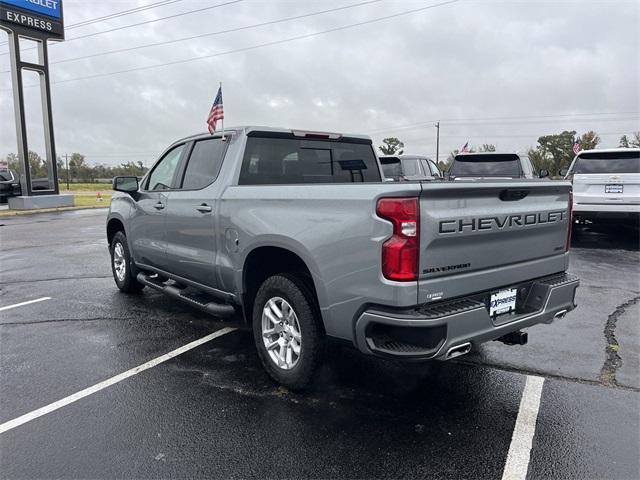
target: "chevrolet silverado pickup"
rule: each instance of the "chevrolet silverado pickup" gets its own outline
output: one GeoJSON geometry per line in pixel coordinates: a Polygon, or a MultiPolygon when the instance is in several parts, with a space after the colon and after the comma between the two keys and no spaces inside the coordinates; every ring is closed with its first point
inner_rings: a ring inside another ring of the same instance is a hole
{"type": "Polygon", "coordinates": [[[385,182],[371,139],[365,136],[241,126],[221,133],[196,135],[172,143],[142,180],[135,177],[116,177],[112,184],[117,193],[113,198],[107,220],[106,230],[115,284],[126,294],[150,287],[220,318],[243,321],[251,328],[259,356],[267,372],[279,383],[294,389],[305,387],[312,379],[331,338],[351,345],[366,354],[409,360],[450,359],[466,353],[485,341],[500,340],[508,344],[526,343],[525,327],[562,318],[575,307],[574,298],[579,279],[568,273],[571,208],[569,181],[507,180],[385,182]]]}

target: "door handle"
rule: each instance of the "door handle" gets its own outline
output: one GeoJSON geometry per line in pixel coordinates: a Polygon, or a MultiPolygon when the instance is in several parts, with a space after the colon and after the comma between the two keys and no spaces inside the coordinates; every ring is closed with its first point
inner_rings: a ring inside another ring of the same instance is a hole
{"type": "Polygon", "coordinates": [[[197,210],[202,213],[208,213],[212,212],[212,207],[204,203],[196,207],[197,210]]]}
{"type": "Polygon", "coordinates": [[[154,206],[155,209],[160,210],[164,209],[165,207],[164,203],[160,202],[157,202],[154,206]]]}

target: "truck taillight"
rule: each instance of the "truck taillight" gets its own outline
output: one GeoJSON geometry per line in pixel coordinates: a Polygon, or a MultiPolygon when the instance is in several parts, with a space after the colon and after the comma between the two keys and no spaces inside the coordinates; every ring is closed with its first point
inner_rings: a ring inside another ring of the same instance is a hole
{"type": "Polygon", "coordinates": [[[565,251],[569,251],[571,244],[573,224],[573,194],[571,190],[569,193],[568,208],[567,212],[568,222],[568,228],[566,248],[565,251]]]}
{"type": "Polygon", "coordinates": [[[415,197],[408,198],[382,198],[378,200],[376,212],[379,217],[390,221],[393,225],[393,235],[382,245],[382,272],[385,278],[396,281],[414,281],[418,279],[420,236],[419,207],[419,199],[415,197]]]}

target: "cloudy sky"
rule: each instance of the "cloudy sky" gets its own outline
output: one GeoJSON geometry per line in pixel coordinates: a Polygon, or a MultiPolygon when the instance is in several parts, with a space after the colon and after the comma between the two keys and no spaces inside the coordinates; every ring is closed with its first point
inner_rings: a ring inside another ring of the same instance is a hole
{"type": "MultiPolygon", "coordinates": [[[[286,0],[64,0],[67,41],[50,46],[56,153],[84,152],[91,163],[114,163],[141,159],[149,165],[167,144],[181,137],[206,130],[205,120],[219,82],[223,82],[226,125],[263,125],[370,134],[378,145],[385,136],[397,136],[406,143],[405,152],[436,156],[435,121],[441,120],[441,157],[468,141],[472,146],[491,142],[501,150],[524,150],[536,144],[537,137],[570,129],[581,133],[593,129],[602,136],[602,146],[617,146],[619,136],[640,130],[640,3],[636,0],[341,0],[310,1],[286,0]],[[81,25],[77,24],[120,12],[119,16],[81,25]]],[[[16,142],[7,36],[0,31],[0,157],[16,150],[16,142]]],[[[28,88],[28,116],[31,148],[42,152],[38,88],[28,88]]],[[[26,75],[25,85],[38,80],[26,75]]]]}

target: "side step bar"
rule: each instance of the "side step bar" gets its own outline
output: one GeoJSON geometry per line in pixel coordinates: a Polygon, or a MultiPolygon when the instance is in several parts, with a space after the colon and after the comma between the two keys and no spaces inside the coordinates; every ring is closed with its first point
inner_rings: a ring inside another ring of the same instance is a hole
{"type": "Polygon", "coordinates": [[[193,297],[183,290],[172,285],[166,285],[153,280],[150,276],[141,271],[137,276],[137,281],[149,287],[162,292],[172,297],[182,301],[192,306],[218,317],[228,318],[235,314],[235,308],[231,305],[218,303],[208,300],[193,297]]]}

